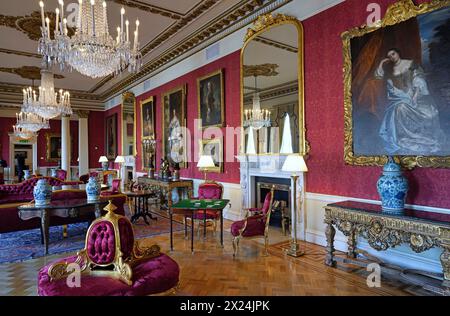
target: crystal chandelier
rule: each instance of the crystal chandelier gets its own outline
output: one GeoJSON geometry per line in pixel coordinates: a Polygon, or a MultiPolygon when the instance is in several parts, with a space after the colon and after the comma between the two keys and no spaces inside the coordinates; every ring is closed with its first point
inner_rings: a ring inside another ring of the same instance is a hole
{"type": "Polygon", "coordinates": [[[263,127],[269,127],[271,124],[270,116],[271,112],[267,110],[261,110],[260,103],[260,99],[257,87],[257,77],[255,74],[255,92],[253,96],[253,101],[252,110],[244,110],[244,127],[251,127],[256,130],[257,130],[263,127]]]}
{"type": "Polygon", "coordinates": [[[72,111],[70,101],[70,95],[68,91],[59,90],[59,92],[55,92],[54,85],[54,74],[46,69],[41,69],[41,86],[38,88],[39,92],[38,96],[35,91],[30,87],[23,90],[23,106],[22,108],[23,112],[35,114],[47,120],[52,119],[60,115],[71,115],[72,111]]]}
{"type": "Polygon", "coordinates": [[[37,135],[36,132],[32,132],[28,130],[17,126],[18,125],[13,125],[13,127],[14,135],[19,138],[27,140],[37,135]]]}
{"type": "Polygon", "coordinates": [[[64,16],[64,2],[59,0],[60,8],[56,8],[56,25],[53,39],[51,39],[49,18],[44,16],[44,3],[40,1],[42,24],[42,37],[39,41],[38,51],[43,55],[45,60],[51,64],[59,64],[62,70],[67,66],[70,70],[74,69],[84,75],[94,78],[102,77],[112,74],[118,74],[127,67],[130,72],[135,72],[139,70],[142,56],[139,51],[138,34],[139,23],[137,19],[133,44],[131,43],[129,31],[129,20],[124,21],[125,8],[121,8],[121,24],[117,29],[117,36],[114,40],[109,33],[106,2],[91,0],[78,0],[79,6],[75,34],[69,38],[67,26],[67,20],[64,16]]]}
{"type": "Polygon", "coordinates": [[[15,126],[19,128],[27,130],[31,132],[36,132],[40,130],[41,129],[46,129],[50,128],[49,125],[48,121],[42,117],[33,113],[28,113],[21,111],[20,113],[16,114],[16,116],[17,122],[15,126]]]}

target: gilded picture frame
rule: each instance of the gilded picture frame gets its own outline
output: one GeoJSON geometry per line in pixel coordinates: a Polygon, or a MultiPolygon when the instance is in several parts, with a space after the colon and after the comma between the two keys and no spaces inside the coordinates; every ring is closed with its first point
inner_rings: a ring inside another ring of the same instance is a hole
{"type": "Polygon", "coordinates": [[[223,142],[222,138],[215,138],[213,139],[203,139],[199,140],[199,157],[204,154],[211,155],[215,164],[215,167],[210,168],[206,171],[210,172],[223,173],[223,142]]]}
{"type": "Polygon", "coordinates": [[[114,115],[111,115],[106,118],[105,127],[105,147],[106,155],[108,159],[113,160],[117,157],[118,146],[117,141],[117,114],[112,114],[114,115]]]}
{"type": "Polygon", "coordinates": [[[141,128],[141,139],[155,139],[155,110],[156,110],[154,102],[154,97],[152,96],[144,100],[140,101],[140,106],[141,128]]]}
{"type": "Polygon", "coordinates": [[[161,104],[162,108],[162,156],[166,158],[173,167],[177,163],[180,168],[187,168],[187,141],[185,133],[186,125],[186,85],[181,85],[169,91],[165,92],[162,96],[161,104]]]}
{"type": "Polygon", "coordinates": [[[202,121],[202,128],[215,127],[223,127],[225,122],[224,105],[224,81],[223,68],[208,74],[197,79],[198,112],[198,116],[202,121]]]}
{"type": "Polygon", "coordinates": [[[122,146],[121,151],[121,155],[126,156],[130,155],[135,156],[137,155],[137,137],[136,135],[137,131],[137,127],[136,123],[137,121],[136,98],[133,92],[127,91],[122,94],[121,115],[122,122],[121,141],[122,146]],[[133,138],[132,143],[132,148],[127,148],[130,144],[127,140],[132,137],[133,138]],[[132,116],[132,122],[128,121],[128,116],[132,116]]]}
{"type": "MultiPolygon", "coordinates": [[[[436,36],[428,28],[442,25],[445,29],[445,19],[437,18],[437,15],[446,14],[450,8],[450,0],[435,0],[417,5],[411,0],[401,0],[389,6],[383,19],[372,25],[364,25],[342,33],[344,66],[344,159],[346,164],[360,166],[381,166],[386,163],[389,155],[396,156],[398,161],[405,167],[409,169],[416,167],[450,168],[450,156],[439,149],[448,147],[444,144],[437,147],[443,138],[437,136],[439,140],[431,138],[431,142],[423,142],[423,145],[413,145],[415,138],[411,137],[411,146],[395,147],[397,138],[407,144],[408,139],[404,136],[400,137],[392,132],[397,124],[403,124],[399,112],[406,108],[404,117],[412,117],[406,111],[414,112],[421,103],[416,99],[421,87],[412,89],[411,104],[408,109],[408,101],[393,101],[396,91],[401,94],[403,90],[396,87],[397,67],[402,62],[410,62],[410,66],[404,66],[405,70],[420,78],[427,89],[437,91],[430,86],[429,71],[423,71],[426,65],[424,51],[430,48],[423,36],[436,36]],[[373,125],[369,125],[361,120],[365,119],[361,106],[370,106],[371,102],[384,106],[381,110],[376,108],[372,117],[373,125]],[[385,93],[367,93],[381,87],[385,93]],[[376,145],[376,141],[383,146],[384,154],[376,152],[382,146],[376,145]],[[401,30],[408,30],[407,36],[403,40],[401,30]],[[362,67],[366,67],[366,76],[362,75],[362,67]],[[415,24],[414,34],[411,27],[405,24],[415,24]],[[391,76],[387,77],[389,66],[391,66],[391,76]],[[387,101],[375,103],[382,98],[387,101]],[[395,47],[398,42],[402,47],[395,47]],[[410,46],[416,47],[415,52],[410,46]],[[363,55],[364,49],[368,52],[363,55]],[[401,59],[402,55],[409,54],[401,59]]],[[[433,120],[439,124],[428,124],[433,130],[429,135],[441,135],[441,120],[433,120]]],[[[426,106],[432,113],[438,113],[439,103],[431,103],[426,106]]],[[[409,124],[412,130],[419,130],[414,124],[409,124]]],[[[417,120],[421,123],[428,118],[417,120]]],[[[414,81],[411,86],[417,85],[414,81]]],[[[428,92],[427,97],[432,95],[428,92]]]]}
{"type": "Polygon", "coordinates": [[[58,162],[61,158],[61,150],[62,146],[61,141],[61,134],[59,133],[47,133],[45,134],[46,138],[46,158],[47,162],[58,162]]]}

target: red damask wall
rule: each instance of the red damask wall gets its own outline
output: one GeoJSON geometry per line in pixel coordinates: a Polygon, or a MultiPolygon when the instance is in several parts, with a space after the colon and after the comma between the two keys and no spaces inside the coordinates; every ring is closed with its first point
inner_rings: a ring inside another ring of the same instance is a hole
{"type": "MultiPolygon", "coordinates": [[[[104,149],[104,118],[105,112],[90,111],[88,122],[89,134],[88,133],[89,141],[89,164],[90,168],[96,168],[100,166],[98,160],[100,153],[103,155],[104,149]]],[[[38,165],[43,167],[48,166],[56,166],[56,163],[46,161],[46,133],[61,133],[61,120],[50,120],[50,129],[42,130],[38,133],[38,165]]],[[[9,137],[8,133],[12,133],[12,127],[16,122],[16,118],[0,117],[0,130],[1,152],[2,157],[7,161],[8,165],[10,165],[9,156],[9,137]]],[[[71,165],[75,166],[78,165],[77,159],[78,157],[78,121],[70,121],[70,132],[72,140],[72,146],[71,165]]]]}
{"type": "MultiPolygon", "coordinates": [[[[311,145],[311,153],[308,161],[307,190],[309,192],[379,200],[376,188],[376,183],[381,171],[381,167],[358,167],[345,165],[343,158],[344,134],[344,106],[343,65],[341,33],[351,28],[364,24],[368,15],[367,5],[374,2],[370,0],[348,0],[304,21],[305,39],[305,84],[307,137],[311,145]]],[[[407,202],[411,204],[450,208],[450,169],[417,168],[416,170],[406,173],[410,184],[407,202]]],[[[388,5],[395,2],[394,0],[379,0],[375,2],[381,5],[383,17],[388,5]]],[[[416,1],[420,3],[425,1],[416,1]]]]}
{"type": "MultiPolygon", "coordinates": [[[[237,51],[163,85],[153,90],[147,92],[137,97],[137,106],[140,107],[140,101],[153,96],[156,104],[156,127],[157,149],[156,166],[158,170],[162,151],[162,114],[161,95],[166,92],[181,85],[186,84],[187,90],[187,126],[192,132],[194,129],[194,119],[198,118],[198,106],[197,79],[222,68],[224,76],[224,87],[225,93],[224,97],[225,107],[225,126],[240,126],[240,97],[239,93],[240,85],[240,51],[237,51]]],[[[224,173],[208,173],[208,179],[232,183],[239,183],[240,176],[239,171],[239,163],[235,162],[224,162],[224,173]]],[[[181,176],[191,178],[203,179],[203,174],[199,172],[196,166],[196,162],[188,163],[188,168],[181,170],[181,176]]],[[[141,135],[140,112],[137,118],[137,133],[138,145],[140,143],[141,135]]],[[[140,171],[142,168],[141,156],[142,156],[140,144],[138,147],[138,159],[137,166],[140,171]]],[[[191,138],[191,144],[198,143],[198,139],[192,133],[191,138]]],[[[224,158],[227,154],[227,150],[225,144],[227,140],[224,135],[224,158]]],[[[194,158],[194,146],[191,146],[191,154],[194,158]]],[[[237,141],[235,141],[234,152],[237,153],[237,141]]],[[[222,131],[225,136],[224,127],[222,131]]]]}

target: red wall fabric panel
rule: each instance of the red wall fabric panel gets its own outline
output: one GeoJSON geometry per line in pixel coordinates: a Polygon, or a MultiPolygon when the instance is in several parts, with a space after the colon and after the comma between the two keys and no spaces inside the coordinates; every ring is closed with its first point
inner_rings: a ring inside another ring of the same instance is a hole
{"type": "MultiPolygon", "coordinates": [[[[376,188],[376,183],[381,173],[381,167],[359,167],[345,165],[343,157],[344,137],[344,105],[343,62],[341,33],[352,28],[365,24],[368,14],[366,6],[374,1],[366,0],[348,0],[304,21],[305,39],[305,90],[307,138],[311,145],[311,153],[307,162],[309,170],[307,177],[306,188],[307,192],[380,200],[376,188]]],[[[450,208],[450,169],[442,169],[418,168],[406,173],[410,187],[406,203],[446,208],[450,208]]],[[[383,17],[389,3],[394,4],[395,0],[381,0],[376,2],[381,5],[383,17]]]]}

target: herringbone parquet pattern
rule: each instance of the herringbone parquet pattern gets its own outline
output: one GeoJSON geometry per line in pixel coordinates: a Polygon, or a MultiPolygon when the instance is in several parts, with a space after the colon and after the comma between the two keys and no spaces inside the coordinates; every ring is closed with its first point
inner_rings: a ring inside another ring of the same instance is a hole
{"type": "MultiPolygon", "coordinates": [[[[269,251],[270,255],[266,257],[262,256],[263,252],[262,242],[254,240],[242,240],[237,257],[233,259],[231,239],[228,221],[224,235],[224,249],[220,246],[218,233],[214,238],[209,230],[206,240],[196,235],[194,255],[190,251],[190,241],[183,238],[184,232],[178,232],[174,234],[174,252],[169,252],[169,239],[167,234],[152,237],[143,241],[147,245],[158,243],[166,253],[179,263],[181,270],[180,285],[176,295],[220,295],[229,296],[252,295],[408,295],[407,289],[401,284],[383,282],[381,288],[367,288],[365,277],[357,273],[358,269],[346,271],[327,267],[323,263],[325,252],[323,247],[310,244],[306,247],[307,255],[299,258],[293,258],[285,255],[283,251],[286,242],[271,245],[269,251]]],[[[48,262],[69,255],[65,254],[15,263],[0,265],[0,295],[36,295],[37,271],[48,262]]],[[[150,225],[157,225],[156,221],[150,225]]]]}

